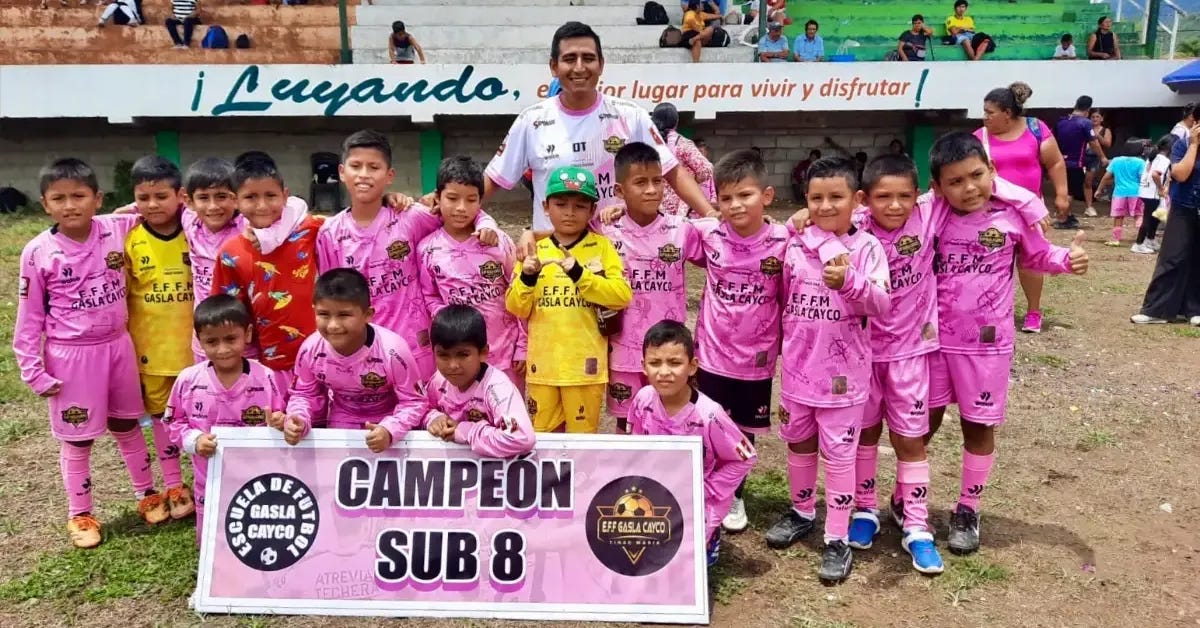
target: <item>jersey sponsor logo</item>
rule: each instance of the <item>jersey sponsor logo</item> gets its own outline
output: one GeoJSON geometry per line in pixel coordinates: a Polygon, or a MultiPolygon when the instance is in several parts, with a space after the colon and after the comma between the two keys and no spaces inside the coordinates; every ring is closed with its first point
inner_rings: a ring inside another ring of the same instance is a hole
{"type": "Polygon", "coordinates": [[[399,240],[389,244],[386,250],[389,258],[397,261],[402,260],[410,254],[411,248],[410,244],[407,241],[399,240]]]}
{"type": "Polygon", "coordinates": [[[587,151],[587,142],[576,142],[572,144],[572,148],[573,152],[578,153],[587,151]]]}
{"type": "Polygon", "coordinates": [[[489,260],[479,266],[479,270],[481,277],[490,281],[495,281],[503,276],[503,269],[500,263],[493,260],[489,260]]]}
{"type": "Polygon", "coordinates": [[[619,119],[620,116],[617,114],[605,112],[600,112],[597,118],[602,121],[608,119],[619,119]]]}
{"type": "Polygon", "coordinates": [[[120,270],[124,265],[124,255],[119,252],[113,251],[106,254],[105,259],[106,267],[111,270],[120,270]]]}
{"type": "Polygon", "coordinates": [[[382,388],[387,382],[385,377],[374,372],[369,372],[360,376],[360,384],[365,388],[372,390],[376,390],[382,388]]]}
{"type": "Polygon", "coordinates": [[[780,259],[774,256],[770,256],[760,261],[760,272],[768,277],[780,274],[782,270],[782,263],[780,259]]]}
{"type": "Polygon", "coordinates": [[[978,234],[978,242],[983,246],[993,251],[1004,246],[1006,241],[1006,235],[1000,231],[995,227],[990,227],[978,234]]]}
{"type": "Polygon", "coordinates": [[[244,409],[241,414],[241,419],[243,423],[249,426],[256,426],[264,424],[267,418],[265,409],[260,406],[254,405],[244,409]]]}
{"type": "Polygon", "coordinates": [[[894,247],[899,254],[906,256],[912,256],[921,249],[922,246],[919,237],[910,235],[904,235],[895,242],[894,247]]]}
{"type": "Polygon", "coordinates": [[[89,410],[76,405],[72,405],[61,412],[61,417],[62,421],[70,425],[77,427],[82,424],[87,422],[89,417],[89,410]]]}
{"type": "Polygon", "coordinates": [[[28,297],[30,282],[29,277],[22,275],[19,279],[19,297],[24,298],[28,297]]]}
{"type": "Polygon", "coordinates": [[[466,419],[471,422],[478,422],[487,420],[487,415],[482,411],[476,408],[472,408],[465,413],[466,419]]]}
{"type": "Polygon", "coordinates": [[[668,243],[658,249],[658,258],[665,263],[671,264],[680,261],[681,257],[681,249],[674,244],[668,243]]]}
{"type": "Polygon", "coordinates": [[[556,151],[556,144],[547,144],[545,147],[544,154],[541,158],[548,160],[553,159],[557,159],[559,156],[556,151]]]}
{"type": "Polygon", "coordinates": [[[613,135],[604,140],[603,144],[606,151],[614,155],[626,144],[625,140],[614,135],[613,135]]]}
{"type": "Polygon", "coordinates": [[[540,119],[534,121],[532,125],[535,130],[540,128],[554,125],[556,121],[552,119],[540,119]]]}

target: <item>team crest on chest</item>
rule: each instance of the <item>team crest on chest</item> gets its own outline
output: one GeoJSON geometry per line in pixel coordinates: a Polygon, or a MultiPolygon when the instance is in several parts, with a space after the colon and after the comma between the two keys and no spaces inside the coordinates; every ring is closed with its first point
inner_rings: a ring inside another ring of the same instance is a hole
{"type": "Polygon", "coordinates": [[[760,271],[763,275],[772,276],[780,274],[782,270],[782,263],[780,259],[774,256],[770,256],[760,261],[760,271]]]}
{"type": "Polygon", "coordinates": [[[921,249],[922,245],[918,236],[906,235],[900,238],[895,242],[894,246],[897,252],[905,256],[912,256],[921,249]]]}
{"type": "Polygon", "coordinates": [[[241,419],[243,423],[249,426],[256,426],[264,424],[267,418],[265,409],[260,406],[254,405],[244,409],[241,415],[241,419]]]}
{"type": "Polygon", "coordinates": [[[407,241],[399,240],[389,244],[386,250],[389,258],[397,261],[402,260],[410,254],[411,250],[410,244],[407,241]]]}
{"type": "Polygon", "coordinates": [[[491,281],[495,281],[503,276],[503,270],[502,265],[492,259],[480,265],[479,268],[480,275],[485,279],[491,281]]]}
{"type": "Polygon", "coordinates": [[[466,412],[465,416],[468,421],[472,422],[476,422],[485,421],[487,418],[486,414],[482,411],[476,408],[472,408],[466,412]]]}
{"type": "Polygon", "coordinates": [[[78,406],[71,406],[61,412],[61,417],[63,422],[76,427],[88,421],[89,415],[89,410],[78,406]]]}
{"type": "Polygon", "coordinates": [[[603,143],[604,149],[608,152],[615,155],[626,144],[625,140],[614,135],[604,140],[603,143]]]}
{"type": "Polygon", "coordinates": [[[386,383],[386,378],[374,372],[369,372],[360,376],[360,384],[365,388],[373,390],[376,390],[383,387],[386,383]]]}
{"type": "Polygon", "coordinates": [[[978,243],[990,250],[995,250],[1004,246],[1006,241],[1006,235],[995,227],[990,227],[978,234],[978,243]]]}
{"type": "Polygon", "coordinates": [[[658,249],[658,258],[662,261],[669,264],[680,261],[681,257],[681,251],[679,247],[669,242],[658,249]]]}
{"type": "Polygon", "coordinates": [[[610,383],[608,386],[609,395],[616,401],[628,401],[632,396],[632,390],[629,385],[622,383],[610,383]]]}
{"type": "Polygon", "coordinates": [[[108,269],[113,270],[120,270],[124,265],[124,256],[121,252],[112,251],[105,255],[105,263],[108,269]]]}

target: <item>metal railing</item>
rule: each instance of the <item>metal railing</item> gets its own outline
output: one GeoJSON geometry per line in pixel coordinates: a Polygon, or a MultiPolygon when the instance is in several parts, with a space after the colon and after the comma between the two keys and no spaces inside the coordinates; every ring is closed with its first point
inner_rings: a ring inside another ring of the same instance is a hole
{"type": "MultiPolygon", "coordinates": [[[[1167,51],[1167,59],[1174,59],[1176,52],[1180,30],[1180,19],[1187,16],[1186,12],[1170,0],[1144,0],[1140,2],[1136,0],[1116,0],[1115,21],[1122,22],[1126,12],[1126,4],[1130,7],[1129,15],[1138,17],[1141,23],[1140,42],[1143,46],[1149,44],[1153,47],[1156,42],[1158,29],[1164,31],[1169,35],[1169,47],[1167,51]],[[1160,18],[1159,7],[1163,5],[1169,7],[1172,11],[1171,23],[1169,25],[1160,18]],[[1152,14],[1155,24],[1155,29],[1151,28],[1152,14]]],[[[1147,50],[1151,56],[1156,56],[1156,50],[1147,50]]]]}

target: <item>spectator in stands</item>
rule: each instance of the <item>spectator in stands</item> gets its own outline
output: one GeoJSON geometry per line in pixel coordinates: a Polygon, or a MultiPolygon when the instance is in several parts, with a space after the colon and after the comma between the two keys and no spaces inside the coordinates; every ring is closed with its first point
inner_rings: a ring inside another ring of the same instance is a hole
{"type": "Polygon", "coordinates": [[[1106,15],[1098,19],[1098,29],[1088,36],[1087,53],[1089,59],[1104,60],[1121,60],[1121,54],[1117,35],[1112,30],[1112,19],[1106,15]]]}
{"type": "Polygon", "coordinates": [[[420,64],[425,64],[426,60],[423,50],[415,38],[407,31],[403,21],[395,21],[392,25],[393,31],[389,38],[389,57],[394,64],[415,64],[415,58],[419,58],[420,64]]]}
{"type": "Polygon", "coordinates": [[[824,52],[823,40],[817,33],[820,26],[816,20],[808,20],[805,25],[805,36],[796,38],[793,46],[795,59],[796,61],[805,62],[815,62],[824,61],[825,51],[824,52]]]}
{"type": "Polygon", "coordinates": [[[189,48],[191,43],[194,27],[200,23],[199,12],[199,0],[172,0],[172,15],[166,19],[165,25],[176,48],[189,48]],[[182,34],[179,33],[182,25],[182,34]]]}
{"type": "Polygon", "coordinates": [[[782,25],[777,22],[772,22],[768,24],[768,33],[766,37],[759,41],[758,46],[759,60],[762,62],[787,62],[790,57],[788,42],[787,38],[782,35],[782,25]]]}
{"type": "Polygon", "coordinates": [[[980,60],[987,51],[991,40],[986,34],[976,32],[976,27],[972,17],[966,15],[968,7],[968,0],[956,0],[954,4],[954,14],[948,17],[945,22],[945,27],[947,35],[954,40],[955,44],[961,45],[965,52],[968,60],[980,60]]]}
{"type": "Polygon", "coordinates": [[[900,139],[893,139],[889,144],[889,153],[893,155],[902,156],[907,156],[905,145],[900,139]]]}
{"type": "Polygon", "coordinates": [[[808,158],[797,163],[792,172],[792,186],[793,198],[795,201],[803,203],[806,198],[806,192],[807,174],[809,169],[814,162],[821,159],[821,151],[813,149],[810,153],[808,158]]]}
{"type": "MultiPolygon", "coordinates": [[[[786,5],[786,0],[767,0],[768,12],[768,22],[778,22],[784,25],[789,25],[793,22],[787,14],[786,5]]],[[[745,0],[742,5],[740,12],[743,17],[743,23],[748,25],[754,23],[758,15],[759,0],[745,0]]]]}
{"type": "MultiPolygon", "coordinates": [[[[715,193],[710,193],[712,186],[706,186],[713,178],[713,165],[698,149],[692,141],[678,133],[679,114],[676,107],[670,103],[659,103],[651,113],[651,119],[668,147],[676,157],[680,165],[688,171],[705,192],[707,200],[711,203],[716,201],[715,193]]],[[[672,187],[668,186],[664,189],[660,211],[665,214],[687,216],[691,214],[690,208],[685,204],[672,187]]]]}
{"type": "Polygon", "coordinates": [[[898,52],[901,61],[926,61],[929,46],[933,33],[925,24],[923,15],[917,14],[912,17],[910,30],[905,31],[899,38],[898,52]]]}
{"type": "Polygon", "coordinates": [[[141,3],[140,0],[112,0],[104,10],[101,15],[96,26],[103,27],[111,19],[114,24],[122,25],[137,26],[142,22],[140,7],[141,3]]]}
{"type": "Polygon", "coordinates": [[[1077,60],[1076,50],[1073,44],[1073,37],[1070,33],[1066,33],[1061,37],[1059,46],[1055,48],[1052,60],[1077,60]]]}
{"type": "Polygon", "coordinates": [[[713,26],[707,26],[708,22],[714,19],[721,20],[721,15],[704,12],[701,7],[700,0],[689,0],[682,22],[682,38],[681,45],[686,48],[690,48],[693,62],[700,62],[701,48],[711,40],[714,32],[713,26]]]}

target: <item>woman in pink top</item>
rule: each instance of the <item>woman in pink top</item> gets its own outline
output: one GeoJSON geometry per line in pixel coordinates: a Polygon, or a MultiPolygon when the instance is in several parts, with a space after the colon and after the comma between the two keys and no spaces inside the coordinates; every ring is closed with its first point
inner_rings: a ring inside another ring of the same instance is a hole
{"type": "MultiPolygon", "coordinates": [[[[705,193],[710,202],[715,202],[715,193],[710,195],[711,186],[706,185],[713,179],[713,165],[691,140],[680,135],[676,130],[679,119],[677,108],[672,103],[660,103],[652,112],[651,119],[667,145],[678,160],[692,175],[705,193]]],[[[668,185],[664,190],[660,211],[667,215],[689,215],[690,209],[668,185]]]]}
{"type": "MultiPolygon", "coordinates": [[[[1022,115],[1024,104],[1032,94],[1032,89],[1025,83],[1017,82],[1007,87],[994,89],[985,96],[983,126],[974,133],[984,144],[999,176],[1038,195],[1042,195],[1043,169],[1048,173],[1055,190],[1055,207],[1061,213],[1068,210],[1070,203],[1066,166],[1059,147],[1048,126],[1039,119],[1022,115]]],[[[1045,279],[1040,273],[1019,269],[1020,282],[1028,305],[1021,331],[1036,333],[1041,331],[1042,319],[1040,304],[1045,279]]]]}

